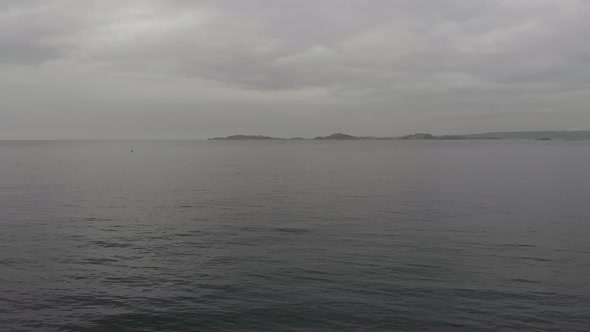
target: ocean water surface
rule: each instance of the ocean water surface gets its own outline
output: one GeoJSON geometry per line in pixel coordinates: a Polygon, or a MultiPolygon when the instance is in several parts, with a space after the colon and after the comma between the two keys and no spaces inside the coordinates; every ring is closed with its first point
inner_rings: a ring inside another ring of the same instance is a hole
{"type": "Polygon", "coordinates": [[[501,141],[1,141],[0,142],[0,331],[588,331],[590,327],[590,141],[501,141]]]}

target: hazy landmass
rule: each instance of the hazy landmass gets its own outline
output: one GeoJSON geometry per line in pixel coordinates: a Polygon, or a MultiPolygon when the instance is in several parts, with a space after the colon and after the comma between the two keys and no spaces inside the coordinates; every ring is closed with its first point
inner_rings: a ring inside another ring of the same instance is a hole
{"type": "Polygon", "coordinates": [[[379,139],[375,137],[359,137],[341,133],[336,133],[328,136],[323,136],[315,137],[314,140],[353,140],[372,139],[379,139]]]}
{"type": "Polygon", "coordinates": [[[427,133],[417,133],[409,135],[393,137],[354,136],[342,133],[336,133],[326,136],[320,136],[313,138],[304,138],[300,137],[288,138],[281,138],[258,135],[233,135],[225,137],[218,137],[208,139],[210,140],[302,140],[310,139],[317,140],[450,140],[473,139],[524,139],[547,140],[557,139],[574,140],[590,139],[590,131],[522,131],[520,132],[493,132],[477,134],[459,135],[441,135],[437,136],[427,133]]]}
{"type": "Polygon", "coordinates": [[[590,139],[590,131],[518,131],[516,132],[492,132],[480,134],[476,134],[464,135],[465,138],[470,139],[495,138],[502,139],[554,139],[577,140],[590,139]]]}
{"type": "Polygon", "coordinates": [[[222,137],[216,137],[208,139],[210,140],[271,140],[282,139],[273,137],[258,135],[230,135],[232,136],[222,137]]]}

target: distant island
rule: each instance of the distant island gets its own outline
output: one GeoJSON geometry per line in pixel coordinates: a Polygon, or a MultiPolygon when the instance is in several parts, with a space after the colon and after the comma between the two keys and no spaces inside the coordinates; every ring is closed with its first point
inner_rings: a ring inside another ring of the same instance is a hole
{"type": "Polygon", "coordinates": [[[590,131],[577,131],[573,130],[571,131],[526,131],[504,132],[492,132],[480,134],[476,134],[464,135],[465,138],[472,139],[492,138],[503,139],[522,139],[545,140],[581,140],[590,139],[590,131]]]}
{"type": "Polygon", "coordinates": [[[590,139],[590,131],[522,131],[520,132],[493,132],[478,134],[456,135],[440,135],[438,136],[427,133],[417,133],[403,136],[393,137],[354,136],[342,133],[336,133],[326,136],[320,136],[313,138],[304,138],[300,137],[288,138],[281,138],[259,135],[234,135],[223,137],[219,137],[209,138],[209,140],[446,140],[483,139],[514,139],[551,140],[579,140],[590,139]]]}
{"type": "Polygon", "coordinates": [[[278,138],[271,137],[259,135],[230,135],[232,136],[211,138],[208,140],[271,140],[280,139],[278,138]]]}
{"type": "Polygon", "coordinates": [[[393,138],[364,137],[359,137],[341,133],[336,133],[328,136],[321,136],[313,138],[304,138],[300,137],[288,138],[281,138],[265,136],[257,135],[233,135],[225,137],[219,137],[209,138],[209,140],[354,140],[387,139],[395,139],[393,138]]]}
{"type": "Polygon", "coordinates": [[[363,137],[359,137],[341,133],[337,133],[327,136],[323,136],[315,137],[314,140],[365,140],[386,139],[391,139],[393,138],[389,138],[369,137],[371,136],[363,137]]]}

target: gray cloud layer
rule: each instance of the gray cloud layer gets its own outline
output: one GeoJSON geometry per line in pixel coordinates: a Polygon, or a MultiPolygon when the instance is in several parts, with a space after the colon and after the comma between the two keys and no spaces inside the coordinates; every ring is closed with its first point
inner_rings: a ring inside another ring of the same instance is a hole
{"type": "Polygon", "coordinates": [[[285,136],[328,134],[336,130],[357,134],[394,135],[417,131],[459,133],[494,130],[574,129],[589,123],[590,44],[584,41],[590,33],[590,2],[583,0],[320,0],[312,1],[290,0],[126,0],[0,0],[0,138],[196,138],[237,133],[256,133],[285,136]]]}

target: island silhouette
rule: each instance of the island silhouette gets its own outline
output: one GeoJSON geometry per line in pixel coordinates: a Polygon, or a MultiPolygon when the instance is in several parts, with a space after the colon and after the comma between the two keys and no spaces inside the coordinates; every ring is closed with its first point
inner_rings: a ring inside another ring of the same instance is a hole
{"type": "Polygon", "coordinates": [[[567,140],[579,140],[590,139],[590,131],[578,130],[574,131],[518,131],[492,132],[480,134],[454,135],[434,135],[426,133],[417,133],[408,135],[391,137],[360,136],[356,136],[340,133],[336,133],[326,136],[320,136],[312,138],[295,137],[289,138],[285,138],[257,135],[232,135],[224,137],[218,137],[208,138],[211,140],[231,141],[262,140],[328,140],[339,141],[362,140],[452,140],[475,139],[519,139],[552,140],[558,139],[567,140]]]}
{"type": "Polygon", "coordinates": [[[408,135],[391,137],[357,136],[341,133],[336,133],[326,136],[320,136],[313,138],[305,138],[299,137],[287,138],[283,138],[259,135],[232,135],[224,137],[219,137],[209,138],[209,140],[452,140],[475,139],[523,139],[546,140],[562,139],[563,140],[577,140],[590,139],[590,131],[520,131],[516,132],[493,132],[478,134],[454,135],[434,135],[427,133],[417,133],[408,135]]]}

